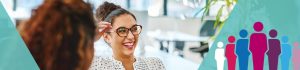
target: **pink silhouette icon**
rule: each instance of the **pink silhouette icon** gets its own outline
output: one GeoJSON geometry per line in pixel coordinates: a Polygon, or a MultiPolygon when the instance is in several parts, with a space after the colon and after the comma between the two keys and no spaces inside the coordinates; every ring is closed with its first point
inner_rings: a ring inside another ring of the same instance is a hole
{"type": "Polygon", "coordinates": [[[293,63],[294,67],[293,65],[294,69],[295,70],[300,70],[300,66],[299,68],[300,64],[300,53],[299,55],[300,51],[300,50],[298,42],[296,42],[294,43],[293,54],[292,59],[293,63]]]}
{"type": "Polygon", "coordinates": [[[225,55],[227,59],[228,70],[235,70],[236,63],[236,59],[237,57],[235,53],[235,46],[234,41],[235,43],[235,37],[233,36],[231,36],[228,38],[229,44],[226,45],[225,54],[225,55]]]}
{"type": "Polygon", "coordinates": [[[263,29],[264,28],[262,23],[260,22],[255,22],[254,26],[253,27],[255,31],[255,32],[251,34],[250,39],[249,48],[250,46],[249,50],[251,51],[252,55],[254,70],[263,70],[264,58],[264,56],[266,52],[268,49],[267,42],[267,38],[265,34],[261,32],[263,29]]]}

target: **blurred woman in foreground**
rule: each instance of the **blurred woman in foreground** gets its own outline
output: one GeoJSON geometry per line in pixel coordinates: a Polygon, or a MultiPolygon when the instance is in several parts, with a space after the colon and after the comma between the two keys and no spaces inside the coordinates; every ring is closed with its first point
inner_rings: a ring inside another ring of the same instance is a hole
{"type": "Polygon", "coordinates": [[[87,70],[90,66],[94,54],[94,49],[93,45],[96,26],[95,26],[93,18],[92,9],[89,4],[87,4],[81,0],[45,0],[43,4],[37,8],[28,22],[21,25],[20,32],[27,46],[31,53],[41,70],[87,70]]]}

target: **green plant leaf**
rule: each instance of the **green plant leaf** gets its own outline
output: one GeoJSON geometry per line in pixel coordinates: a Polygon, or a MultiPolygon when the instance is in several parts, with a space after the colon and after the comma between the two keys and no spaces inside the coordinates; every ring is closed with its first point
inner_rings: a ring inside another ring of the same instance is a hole
{"type": "Polygon", "coordinates": [[[220,24],[223,10],[224,6],[223,4],[222,6],[218,11],[216,18],[216,22],[214,24],[214,28],[215,28],[220,24]]]}
{"type": "Polygon", "coordinates": [[[204,7],[204,11],[202,17],[201,16],[201,21],[203,21],[206,15],[209,11],[209,9],[212,3],[212,0],[208,0],[208,2],[206,6],[204,7]]]}
{"type": "Polygon", "coordinates": [[[229,7],[231,4],[230,0],[224,0],[226,1],[226,5],[229,7]]]}

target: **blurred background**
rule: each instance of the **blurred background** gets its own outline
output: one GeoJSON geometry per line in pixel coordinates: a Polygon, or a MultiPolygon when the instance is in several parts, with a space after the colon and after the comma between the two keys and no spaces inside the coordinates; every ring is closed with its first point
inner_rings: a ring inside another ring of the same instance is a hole
{"type": "MultiPolygon", "coordinates": [[[[83,0],[93,5],[94,14],[97,7],[105,1],[111,2],[116,4],[132,12],[137,18],[137,23],[143,26],[143,30],[140,36],[140,40],[135,53],[136,56],[145,57],[156,57],[160,58],[163,62],[167,70],[197,70],[205,56],[214,41],[215,37],[220,34],[218,34],[227,18],[235,5],[236,0],[83,0]]],[[[9,15],[11,16],[11,19],[16,27],[18,27],[18,25],[23,23],[30,18],[32,10],[33,10],[43,3],[43,0],[1,0],[1,1],[9,15]]],[[[99,40],[94,43],[95,45],[95,56],[112,56],[112,50],[103,40],[99,40]]]]}

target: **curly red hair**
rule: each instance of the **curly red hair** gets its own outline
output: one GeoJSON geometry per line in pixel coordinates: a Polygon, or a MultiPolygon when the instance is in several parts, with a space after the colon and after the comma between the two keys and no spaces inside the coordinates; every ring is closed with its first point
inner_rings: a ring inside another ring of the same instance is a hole
{"type": "Polygon", "coordinates": [[[85,3],[81,0],[45,0],[43,4],[36,9],[29,21],[21,25],[20,32],[27,46],[31,53],[41,70],[87,70],[91,64],[94,53],[94,49],[93,45],[95,32],[96,27],[94,23],[92,9],[89,4],[85,3]]]}

